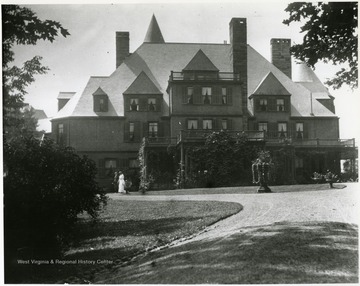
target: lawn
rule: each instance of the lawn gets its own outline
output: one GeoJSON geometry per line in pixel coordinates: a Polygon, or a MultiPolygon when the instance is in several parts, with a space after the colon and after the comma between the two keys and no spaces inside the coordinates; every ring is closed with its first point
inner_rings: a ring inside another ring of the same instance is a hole
{"type": "Polygon", "coordinates": [[[75,235],[71,246],[66,250],[65,255],[52,265],[18,265],[17,280],[12,283],[87,283],[91,282],[95,274],[101,271],[107,271],[112,268],[127,263],[131,258],[178,239],[187,237],[199,232],[208,226],[241,210],[242,206],[236,203],[224,202],[159,201],[131,201],[109,200],[107,207],[101,213],[99,222],[95,224],[86,216],[82,216],[74,231],[75,235]]]}
{"type": "Polygon", "coordinates": [[[358,229],[355,225],[333,222],[283,222],[264,226],[243,228],[240,232],[218,239],[218,238],[196,241],[183,245],[166,249],[160,252],[153,252],[134,263],[131,267],[114,269],[111,275],[100,275],[95,282],[102,284],[258,284],[297,284],[304,283],[308,284],[327,283],[359,283],[358,246],[358,229]]]}

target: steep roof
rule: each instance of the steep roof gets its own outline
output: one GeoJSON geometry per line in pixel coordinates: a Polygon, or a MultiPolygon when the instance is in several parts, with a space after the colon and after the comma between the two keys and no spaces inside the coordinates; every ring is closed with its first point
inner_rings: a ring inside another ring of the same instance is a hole
{"type": "MultiPolygon", "coordinates": [[[[169,115],[169,96],[166,91],[169,77],[171,71],[181,71],[193,60],[200,50],[220,72],[233,72],[231,53],[231,46],[227,44],[172,43],[144,43],[124,61],[109,77],[91,77],[83,92],[73,96],[55,118],[71,116],[124,116],[124,110],[123,93],[140,93],[143,87],[146,92],[155,92],[163,95],[163,116],[169,115]],[[93,95],[99,88],[108,95],[109,100],[108,111],[98,115],[93,110],[93,95]]],[[[248,97],[257,92],[262,83],[270,88],[270,83],[275,84],[282,92],[291,94],[291,116],[310,116],[312,102],[314,116],[337,116],[319,102],[313,92],[302,83],[296,83],[248,45],[248,97]]]]}
{"type": "Polygon", "coordinates": [[[256,95],[290,95],[290,94],[277,78],[276,78],[272,72],[269,72],[267,75],[259,85],[253,94],[256,95]]]}
{"type": "Polygon", "coordinates": [[[155,15],[153,15],[149,26],[144,40],[144,43],[165,43],[164,39],[162,35],[161,31],[156,19],[155,15]]]}
{"type": "Polygon", "coordinates": [[[184,71],[219,71],[219,70],[211,61],[200,48],[199,50],[187,65],[183,70],[184,71]]]}
{"type": "Polygon", "coordinates": [[[162,94],[160,91],[147,75],[144,71],[142,71],[130,86],[123,94],[162,94]]]}

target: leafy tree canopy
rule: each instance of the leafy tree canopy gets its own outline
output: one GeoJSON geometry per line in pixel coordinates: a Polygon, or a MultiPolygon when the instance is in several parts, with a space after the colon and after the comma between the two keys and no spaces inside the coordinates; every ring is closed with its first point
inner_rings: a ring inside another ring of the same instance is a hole
{"type": "Polygon", "coordinates": [[[60,23],[50,20],[41,21],[34,12],[27,8],[16,5],[2,5],[2,42],[3,60],[2,64],[3,72],[3,103],[4,129],[15,124],[21,124],[13,118],[12,113],[22,107],[26,88],[35,80],[34,76],[38,74],[43,74],[49,71],[47,67],[42,66],[40,56],[36,56],[24,63],[22,67],[10,66],[14,59],[14,53],[12,49],[14,45],[34,45],[40,40],[46,40],[53,42],[59,33],[65,37],[69,35],[68,31],[62,27],[60,23]]]}
{"type": "Polygon", "coordinates": [[[329,62],[335,65],[342,64],[348,64],[349,68],[342,68],[336,73],[334,78],[328,80],[326,83],[336,89],[340,88],[344,83],[355,89],[358,85],[358,70],[357,66],[358,56],[358,38],[357,34],[358,20],[358,6],[357,2],[315,2],[311,3],[305,2],[296,2],[288,5],[288,7],[284,10],[290,14],[289,18],[282,22],[288,25],[295,22],[305,21],[300,31],[305,34],[303,38],[303,43],[292,46],[291,51],[295,57],[305,62],[312,67],[319,61],[329,62]]]}

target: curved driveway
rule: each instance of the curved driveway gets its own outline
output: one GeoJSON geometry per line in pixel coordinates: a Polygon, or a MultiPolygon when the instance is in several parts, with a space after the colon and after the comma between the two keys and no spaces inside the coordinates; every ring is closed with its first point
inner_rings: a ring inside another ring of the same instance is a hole
{"type": "Polygon", "coordinates": [[[256,283],[265,284],[281,283],[353,283],[358,280],[357,263],[351,260],[357,259],[357,248],[347,243],[357,239],[351,236],[357,231],[357,227],[337,226],[335,222],[359,225],[359,197],[360,189],[358,184],[348,184],[345,189],[332,189],[321,191],[287,192],[264,194],[237,194],[152,196],[127,196],[111,195],[112,199],[129,200],[204,200],[237,202],[243,205],[243,210],[236,214],[213,225],[198,235],[186,241],[178,242],[166,249],[146,255],[142,258],[136,258],[128,265],[115,267],[111,272],[97,273],[94,283],[124,283],[128,284],[189,283],[229,283],[242,284],[256,283]],[[285,236],[293,234],[291,226],[295,227],[300,224],[307,223],[308,231],[304,231],[293,243],[276,246],[266,246],[268,242],[280,232],[285,236]],[[326,239],[333,242],[328,245],[317,245],[317,241],[324,241],[321,226],[317,226],[316,222],[333,222],[327,225],[326,239]],[[246,247],[257,241],[252,239],[260,234],[253,231],[254,227],[266,230],[259,235],[267,235],[256,247],[246,247]],[[275,223],[285,222],[285,228],[275,223]],[[275,266],[271,259],[277,255],[275,266]],[[248,248],[253,251],[249,255],[248,248]]]}

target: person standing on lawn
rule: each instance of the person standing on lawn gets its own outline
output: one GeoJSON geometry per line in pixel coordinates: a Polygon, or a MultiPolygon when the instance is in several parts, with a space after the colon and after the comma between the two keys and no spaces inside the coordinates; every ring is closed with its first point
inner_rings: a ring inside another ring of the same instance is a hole
{"type": "Polygon", "coordinates": [[[118,188],[119,172],[117,171],[114,172],[113,182],[113,184],[112,182],[114,188],[114,192],[118,192],[118,188]]]}
{"type": "Polygon", "coordinates": [[[125,180],[124,175],[120,170],[119,174],[118,185],[118,192],[121,193],[125,194],[126,193],[125,188],[125,180]]]}

